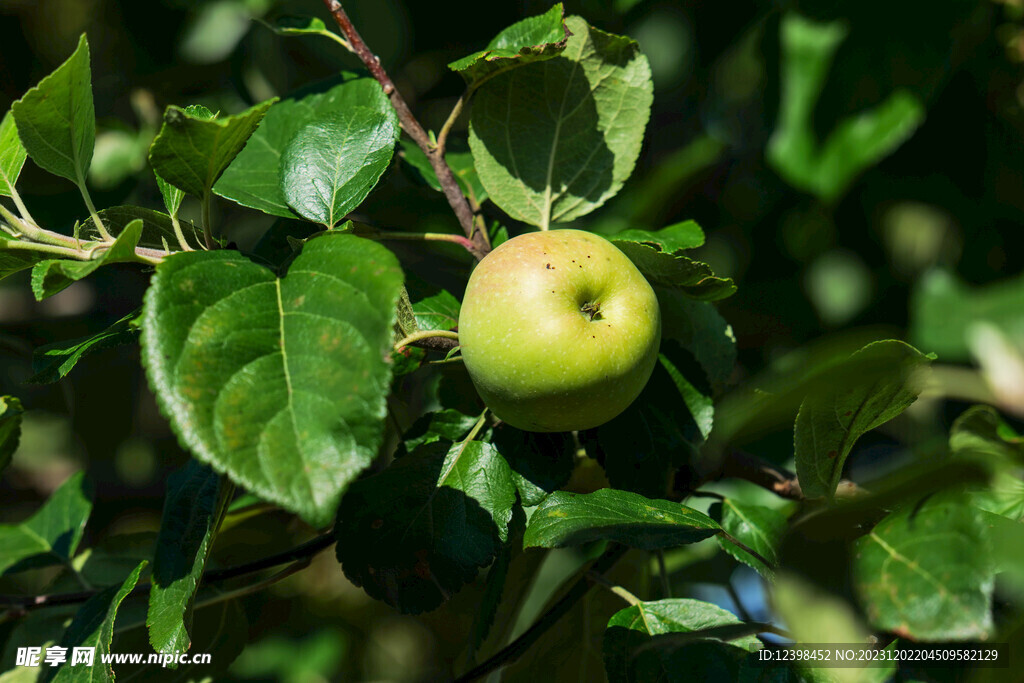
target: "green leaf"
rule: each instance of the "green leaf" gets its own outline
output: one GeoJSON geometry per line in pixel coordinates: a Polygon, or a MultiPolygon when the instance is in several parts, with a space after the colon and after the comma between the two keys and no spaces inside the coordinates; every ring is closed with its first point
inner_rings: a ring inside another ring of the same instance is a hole
{"type": "Polygon", "coordinates": [[[980,287],[969,287],[949,273],[942,271],[935,271],[925,275],[919,283],[911,300],[911,337],[916,345],[938,354],[944,361],[965,361],[971,359],[968,335],[971,328],[984,323],[991,324],[1002,332],[1020,348],[1024,343],[1024,307],[1019,306],[1024,294],[1024,276],[1014,277],[980,287]]]}
{"type": "Polygon", "coordinates": [[[138,330],[134,324],[140,311],[134,311],[101,332],[71,340],[58,342],[33,349],[32,367],[35,374],[27,380],[28,383],[45,384],[56,382],[66,376],[84,356],[96,352],[135,342],[138,337],[138,330]]]}
{"type": "Polygon", "coordinates": [[[150,383],[179,438],[199,459],[269,501],[296,512],[316,527],[331,522],[343,488],[374,458],[381,443],[390,373],[386,357],[391,348],[396,302],[402,286],[402,274],[396,258],[383,246],[351,235],[327,234],[308,240],[283,279],[231,251],[177,253],[161,261],[146,296],[142,319],[143,358],[150,383]]]}
{"type": "MultiPolygon", "coordinates": [[[[683,369],[685,359],[667,341],[675,341],[695,360],[706,377],[709,393],[720,392],[728,385],[736,363],[736,341],[731,327],[711,303],[692,299],[681,291],[655,286],[662,315],[662,352],[675,364],[683,369]]],[[[691,382],[697,378],[690,377],[691,382]]]]}
{"type": "Polygon", "coordinates": [[[338,36],[328,30],[324,22],[320,18],[304,16],[281,16],[271,22],[260,22],[278,35],[287,36],[320,35],[338,36]]]}
{"type": "MultiPolygon", "coordinates": [[[[449,142],[447,148],[445,159],[462,191],[466,195],[473,198],[478,204],[483,203],[487,198],[487,193],[480,181],[474,165],[472,154],[468,151],[452,151],[453,144],[449,142]]],[[[399,144],[401,149],[400,157],[408,166],[416,172],[416,177],[436,191],[441,192],[442,188],[434,170],[424,152],[412,140],[400,139],[399,144]]]]}
{"type": "Polygon", "coordinates": [[[485,81],[505,71],[526,64],[549,59],[562,53],[566,48],[570,33],[563,20],[563,3],[558,3],[545,13],[524,19],[506,28],[492,39],[485,50],[479,51],[453,62],[448,65],[451,70],[460,73],[472,90],[478,87],[485,81]]]}
{"type": "MultiPolygon", "coordinates": [[[[142,207],[129,205],[112,207],[99,211],[100,218],[113,234],[121,234],[130,223],[136,220],[142,220],[142,233],[139,241],[139,245],[163,249],[166,245],[173,249],[178,249],[178,242],[171,218],[168,214],[142,207]]],[[[180,225],[189,245],[195,249],[201,246],[200,229],[188,221],[180,221],[180,225]],[[187,239],[191,236],[192,240],[187,239]]]]}
{"type": "Polygon", "coordinates": [[[136,261],[135,249],[142,234],[143,222],[135,219],[125,227],[111,246],[90,261],[78,261],[61,259],[41,261],[33,267],[31,282],[32,289],[36,299],[40,301],[61,291],[75,282],[88,276],[103,265],[136,261]]]}
{"type": "Polygon", "coordinates": [[[436,294],[421,299],[412,304],[417,324],[421,330],[451,330],[457,327],[460,308],[460,303],[448,290],[442,290],[436,294]]]}
{"type": "Polygon", "coordinates": [[[571,478],[575,465],[576,446],[570,433],[548,433],[528,432],[505,426],[496,429],[492,438],[493,443],[509,466],[523,506],[533,506],[539,504],[551,493],[565,486],[571,478]]]}
{"type": "MultiPolygon", "coordinates": [[[[150,149],[149,160],[156,173],[168,183],[189,194],[199,197],[206,196],[228,166],[246,144],[275,100],[270,100],[260,103],[237,115],[221,118],[210,118],[209,109],[194,107],[184,109],[172,106],[167,108],[162,126],[150,149]]],[[[175,208],[173,198],[164,197],[169,210],[175,208]]]]}
{"type": "Polygon", "coordinates": [[[694,422],[700,431],[701,437],[706,440],[710,433],[713,425],[714,411],[713,401],[711,397],[703,393],[692,384],[668,358],[665,354],[659,354],[659,362],[669,375],[679,392],[694,422]]]}
{"type": "MultiPolygon", "coordinates": [[[[609,681],[685,680],[681,674],[685,671],[686,680],[720,680],[697,674],[692,667],[701,659],[691,645],[695,643],[722,642],[710,637],[702,641],[698,632],[717,627],[743,624],[733,613],[707,602],[690,599],[667,599],[635,604],[618,612],[609,620],[604,637],[602,650],[609,681]],[[657,637],[668,633],[693,634],[695,640],[685,645],[657,637]]],[[[761,649],[761,643],[753,634],[731,641],[730,647],[742,651],[752,652],[761,649]]],[[[731,658],[741,656],[738,651],[731,658]]]]}
{"type": "Polygon", "coordinates": [[[1012,462],[1024,462],[1024,437],[1012,429],[993,407],[982,405],[977,405],[969,408],[956,418],[950,430],[949,444],[951,452],[959,454],[971,453],[1002,458],[1012,462]]]}
{"type": "Polygon", "coordinates": [[[397,129],[397,116],[376,79],[345,72],[340,75],[342,81],[324,92],[300,92],[271,106],[250,142],[234,160],[221,177],[213,189],[217,194],[247,207],[285,218],[299,218],[289,205],[281,184],[281,158],[292,139],[308,125],[347,111],[355,107],[368,107],[384,117],[397,129]]]}
{"type": "Polygon", "coordinates": [[[651,550],[674,547],[698,541],[716,534],[721,528],[707,515],[677,503],[647,498],[631,492],[608,489],[602,489],[589,494],[577,494],[561,491],[553,493],[537,508],[528,523],[524,538],[524,547],[561,547],[603,540],[616,542],[640,549],[651,550]]]}
{"type": "Polygon", "coordinates": [[[507,538],[516,492],[508,465],[490,443],[471,441],[449,446],[446,441],[433,443],[399,459],[381,473],[354,483],[343,498],[339,512],[337,555],[347,577],[374,598],[380,599],[404,612],[417,613],[436,608],[477,575],[477,570],[490,564],[507,538]]]}
{"type": "Polygon", "coordinates": [[[150,644],[160,653],[180,653],[189,650],[193,600],[233,487],[208,466],[193,460],[169,477],[160,531],[155,554],[147,620],[150,644]]]}
{"type": "Polygon", "coordinates": [[[650,231],[634,229],[627,229],[612,235],[610,239],[620,242],[637,242],[650,245],[659,251],[672,254],[702,246],[706,240],[703,230],[695,221],[688,220],[662,228],[657,231],[650,231]]]}
{"type": "Polygon", "coordinates": [[[468,433],[477,422],[478,417],[467,415],[455,409],[444,409],[425,415],[416,421],[404,435],[404,442],[406,449],[410,452],[424,445],[444,440],[452,442],[458,441],[468,433]]]}
{"type": "Polygon", "coordinates": [[[68,478],[51,496],[37,512],[22,524],[0,525],[0,575],[40,567],[69,563],[77,548],[82,536],[86,522],[92,509],[91,490],[86,484],[83,473],[79,472],[68,478]]]}
{"type": "Polygon", "coordinates": [[[921,505],[895,511],[882,520],[871,532],[856,542],[853,569],[855,585],[872,626],[915,640],[984,640],[992,630],[993,563],[987,528],[981,517],[984,513],[966,505],[944,501],[929,501],[921,505]]]}
{"type": "Polygon", "coordinates": [[[469,141],[478,174],[491,199],[510,216],[543,229],[586,215],[616,194],[631,173],[638,157],[653,98],[653,89],[648,62],[633,40],[594,29],[578,16],[565,21],[572,34],[562,55],[530,64],[496,75],[477,91],[473,101],[469,141]]]}
{"type": "Polygon", "coordinates": [[[316,120],[298,131],[281,156],[281,186],[289,206],[307,220],[322,224],[330,230],[366,198],[390,163],[400,129],[388,112],[366,106],[354,106],[342,111],[316,120]]]}
{"type": "Polygon", "coordinates": [[[868,344],[834,369],[836,373],[845,376],[846,382],[826,383],[804,399],[796,419],[794,431],[796,466],[798,476],[804,496],[832,498],[842,475],[843,466],[857,439],[865,433],[893,419],[915,401],[921,389],[921,372],[932,360],[904,342],[889,340],[868,344]],[[859,382],[847,368],[863,368],[863,378],[859,382]]]}
{"type": "Polygon", "coordinates": [[[827,201],[837,200],[860,173],[892,152],[914,133],[923,121],[925,110],[920,101],[908,91],[895,91],[877,107],[840,122],[821,146],[817,143],[814,128],[814,108],[820,97],[833,57],[848,31],[841,23],[819,24],[790,13],[781,21],[782,73],[782,90],[778,123],[767,150],[767,161],[793,186],[810,192],[827,201]]]}
{"type": "Polygon", "coordinates": [[[720,535],[717,540],[722,549],[739,561],[751,567],[770,580],[773,575],[772,567],[778,565],[778,549],[787,528],[787,521],[785,515],[776,509],[750,504],[731,498],[726,498],[720,503],[715,503],[711,508],[710,515],[718,521],[726,532],[771,562],[772,566],[765,566],[763,562],[725,537],[720,535]]]}
{"type": "Polygon", "coordinates": [[[44,170],[67,179],[83,188],[93,154],[96,124],[92,90],[89,47],[85,34],[81,35],[76,50],[64,63],[12,105],[11,110],[17,125],[17,132],[29,156],[44,170]]]}
{"type": "Polygon", "coordinates": [[[15,120],[11,112],[6,112],[0,124],[0,196],[12,196],[15,191],[15,186],[25,161],[27,153],[19,138],[15,120]]]}
{"type": "Polygon", "coordinates": [[[0,473],[4,470],[11,461],[12,457],[18,446],[20,438],[20,432],[23,410],[20,400],[12,396],[0,396],[0,473]]]}
{"type": "Polygon", "coordinates": [[[618,239],[618,236],[612,236],[612,241],[636,266],[652,284],[677,289],[691,298],[706,301],[716,301],[730,296],[737,291],[732,279],[716,277],[709,265],[677,253],[673,254],[661,251],[659,243],[639,242],[618,239]]]}
{"type": "Polygon", "coordinates": [[[102,662],[103,655],[109,654],[114,631],[114,625],[118,610],[122,602],[135,587],[146,562],[141,562],[120,586],[113,586],[93,596],[80,608],[61,640],[61,647],[68,648],[69,660],[71,651],[76,647],[95,648],[94,663],[92,667],[80,666],[72,667],[68,662],[62,665],[53,679],[54,683],[81,683],[97,681],[114,681],[114,675],[111,664],[102,662]]]}
{"type": "Polygon", "coordinates": [[[670,373],[664,364],[659,363],[639,397],[620,415],[595,429],[580,433],[580,440],[591,455],[601,462],[611,486],[654,498],[660,498],[668,495],[673,472],[697,454],[703,441],[701,430],[690,413],[670,373]]]}

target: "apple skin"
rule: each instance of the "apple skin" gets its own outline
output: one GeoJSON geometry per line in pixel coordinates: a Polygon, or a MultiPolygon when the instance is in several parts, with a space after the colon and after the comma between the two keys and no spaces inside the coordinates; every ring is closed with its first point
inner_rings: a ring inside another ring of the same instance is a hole
{"type": "Polygon", "coordinates": [[[647,383],[657,359],[661,333],[660,309],[654,290],[630,260],[610,242],[596,234],[570,229],[522,234],[500,245],[478,264],[468,283],[460,313],[458,332],[463,360],[476,389],[493,413],[508,424],[526,431],[551,432],[591,429],[612,419],[628,407],[647,383]]]}

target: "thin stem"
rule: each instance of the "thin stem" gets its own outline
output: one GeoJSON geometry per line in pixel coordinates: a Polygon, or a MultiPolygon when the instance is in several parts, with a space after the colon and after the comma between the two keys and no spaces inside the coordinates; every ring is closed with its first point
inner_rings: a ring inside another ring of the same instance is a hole
{"type": "Polygon", "coordinates": [[[179,245],[183,251],[194,251],[188,243],[184,235],[176,214],[170,216],[175,235],[178,241],[179,245]]]}
{"type": "Polygon", "coordinates": [[[453,331],[443,330],[422,330],[413,333],[405,337],[394,345],[395,351],[399,351],[404,347],[424,339],[438,337],[449,339],[458,340],[458,333],[453,331]]]}
{"type": "Polygon", "coordinates": [[[437,137],[436,147],[438,156],[443,157],[446,151],[446,144],[449,133],[463,111],[466,102],[470,94],[469,89],[460,96],[442,127],[437,137]]]}
{"type": "Polygon", "coordinates": [[[204,240],[208,250],[214,249],[214,242],[212,233],[211,216],[212,192],[207,191],[204,195],[201,202],[201,212],[203,227],[204,240]]]}
{"type": "Polygon", "coordinates": [[[672,592],[665,561],[664,551],[660,549],[655,551],[655,556],[657,560],[662,588],[663,599],[672,599],[672,592]]]}
{"type": "Polygon", "coordinates": [[[46,230],[16,216],[10,212],[7,208],[0,204],[0,217],[2,217],[9,223],[10,227],[32,240],[43,243],[58,246],[78,246],[73,238],[46,230]]]}
{"type": "Polygon", "coordinates": [[[23,202],[22,199],[12,183],[8,183],[8,188],[10,191],[12,199],[22,219],[26,222],[32,224],[36,223],[23,202]]]}
{"type": "MultiPolygon", "coordinates": [[[[291,549],[253,561],[218,570],[204,572],[201,582],[202,585],[224,581],[265,570],[283,564],[311,558],[332,545],[336,541],[333,530],[291,549]]],[[[80,592],[31,596],[20,596],[0,595],[0,607],[27,611],[54,606],[83,603],[99,591],[93,590],[80,592]]],[[[142,584],[133,591],[133,595],[149,594],[152,584],[142,584]]]]}
{"type": "Polygon", "coordinates": [[[479,433],[485,423],[486,413],[487,415],[487,409],[485,408],[480,415],[478,419],[468,434],[462,441],[464,443],[472,441],[479,433]]]}
{"type": "Polygon", "coordinates": [[[397,113],[401,126],[427,156],[445,195],[465,234],[474,246],[472,252],[479,261],[492,249],[485,231],[477,230],[473,218],[473,213],[454,176],[453,172],[414,115],[377,58],[364,41],[338,0],[323,0],[324,4],[335,20],[353,50],[381,86],[397,113]]]}
{"type": "Polygon", "coordinates": [[[639,605],[642,601],[633,594],[623,587],[612,582],[602,575],[588,570],[585,575],[589,579],[603,586],[632,606],[639,605]]]}
{"type": "Polygon", "coordinates": [[[568,612],[592,588],[593,582],[584,574],[591,572],[598,575],[602,575],[611,569],[615,564],[628,551],[626,547],[613,545],[587,570],[583,572],[574,585],[543,615],[529,628],[515,640],[494,655],[456,679],[455,683],[466,683],[486,676],[493,671],[497,670],[516,660],[524,653],[568,612]]]}
{"type": "Polygon", "coordinates": [[[101,239],[105,241],[112,241],[112,237],[108,232],[102,222],[94,205],[91,197],[85,184],[84,180],[80,180],[78,184],[79,189],[95,226],[101,239]]]}
{"type": "Polygon", "coordinates": [[[472,253],[474,248],[473,242],[464,236],[446,233],[417,233],[395,232],[375,232],[373,233],[358,233],[363,237],[382,240],[410,240],[443,241],[449,242],[460,245],[472,253]]]}
{"type": "Polygon", "coordinates": [[[53,254],[77,260],[86,261],[91,260],[87,252],[67,247],[53,245],[34,242],[16,241],[6,241],[1,249],[8,250],[15,250],[36,251],[53,254]]]}

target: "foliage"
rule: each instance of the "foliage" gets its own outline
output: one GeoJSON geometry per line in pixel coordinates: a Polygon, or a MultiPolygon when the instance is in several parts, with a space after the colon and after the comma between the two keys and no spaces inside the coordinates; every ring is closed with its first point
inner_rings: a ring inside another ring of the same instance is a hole
{"type": "MultiPolygon", "coordinates": [[[[884,79],[857,58],[865,20],[833,11],[759,15],[685,88],[671,73],[704,53],[657,37],[676,16],[655,2],[582,3],[588,18],[567,14],[561,3],[496,30],[467,29],[461,46],[434,54],[444,97],[362,41],[378,28],[330,2],[323,17],[270,16],[268,2],[249,0],[191,7],[207,46],[183,51],[181,60],[233,52],[239,93],[187,91],[203,103],[156,107],[133,95],[139,125],[118,124],[130,146],[108,150],[110,59],[92,61],[99,35],[74,33],[63,63],[19,95],[0,121],[0,295],[23,291],[34,315],[97,298],[90,318],[25,330],[0,308],[0,349],[21,354],[23,367],[0,390],[0,475],[12,502],[0,511],[0,680],[221,679],[478,679],[503,669],[502,679],[671,680],[914,680],[922,674],[908,661],[862,671],[754,666],[754,656],[772,639],[895,647],[905,641],[1020,642],[1024,605],[1024,439],[1024,345],[1020,274],[958,273],[950,244],[969,252],[986,239],[981,229],[961,246],[927,210],[880,219],[890,271],[874,273],[843,242],[846,233],[869,233],[860,203],[886,213],[879,187],[923,171],[899,165],[943,105],[906,69],[884,79]],[[474,264],[506,238],[570,225],[606,236],[652,284],[662,311],[659,361],[641,397],[612,421],[581,433],[529,434],[500,421],[483,405],[461,362],[457,337],[461,295],[474,264]],[[174,654],[213,652],[213,664],[139,668],[124,662],[27,670],[12,661],[16,648],[41,645],[174,654]],[[857,301],[868,284],[913,288],[906,344],[886,312],[859,322],[886,322],[815,339],[837,321],[858,321],[820,287],[857,301]],[[417,640],[423,661],[400,661],[379,644],[417,640]],[[330,49],[351,51],[366,70],[340,70],[330,49]],[[48,414],[64,403],[74,418],[51,428],[48,414]],[[278,55],[284,81],[260,60],[260,50],[278,55]],[[145,374],[135,385],[115,371],[124,363],[145,374]],[[685,128],[695,136],[677,150],[665,142],[685,128]],[[65,179],[81,194],[69,210],[65,179]]],[[[891,36],[880,59],[892,64],[955,63],[891,36]]],[[[982,20],[943,9],[940,35],[967,38],[982,20]]]]}

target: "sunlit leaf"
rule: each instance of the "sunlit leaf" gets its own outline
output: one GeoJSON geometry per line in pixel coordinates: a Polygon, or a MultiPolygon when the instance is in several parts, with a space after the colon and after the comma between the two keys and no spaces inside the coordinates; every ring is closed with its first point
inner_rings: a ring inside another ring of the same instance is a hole
{"type": "Polygon", "coordinates": [[[134,343],[138,338],[138,329],[133,325],[140,312],[134,311],[101,332],[72,340],[59,342],[34,349],[32,363],[34,374],[27,382],[31,383],[46,384],[56,382],[68,374],[85,355],[112,348],[120,345],[134,343]]]}
{"type": "Polygon", "coordinates": [[[27,153],[19,137],[15,121],[11,112],[7,112],[0,123],[0,196],[12,196],[15,190],[15,186],[25,161],[27,153]]]}
{"type": "Polygon", "coordinates": [[[21,524],[0,525],[0,574],[70,562],[81,540],[85,525],[92,508],[91,489],[86,483],[83,473],[71,475],[51,496],[35,514],[21,524]]]}
{"type": "Polygon", "coordinates": [[[104,247],[97,257],[87,261],[60,259],[52,259],[40,262],[33,267],[31,282],[32,289],[36,299],[40,301],[61,291],[73,283],[90,275],[103,265],[135,261],[135,249],[142,234],[143,224],[142,220],[134,220],[125,227],[110,247],[104,247]]]}
{"type": "Polygon", "coordinates": [[[589,213],[616,194],[632,171],[638,157],[653,98],[649,64],[633,40],[594,29],[578,16],[565,20],[572,34],[562,55],[497,74],[477,91],[471,108],[470,145],[478,174],[491,199],[512,217],[545,229],[589,213]]]}
{"type": "Polygon", "coordinates": [[[377,455],[386,411],[385,401],[391,373],[387,357],[391,347],[396,304],[403,278],[395,256],[378,244],[345,234],[327,234],[308,240],[283,279],[232,251],[192,252],[171,255],[158,266],[143,309],[143,357],[150,383],[180,439],[198,458],[265,499],[297,513],[318,527],[332,520],[342,489],[377,455]]]}

